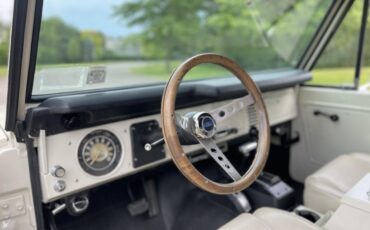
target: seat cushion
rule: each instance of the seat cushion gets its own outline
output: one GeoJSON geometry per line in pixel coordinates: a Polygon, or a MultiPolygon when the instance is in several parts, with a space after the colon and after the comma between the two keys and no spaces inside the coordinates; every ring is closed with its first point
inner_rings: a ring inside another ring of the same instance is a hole
{"type": "Polygon", "coordinates": [[[325,213],[328,211],[334,211],[339,206],[341,197],[354,186],[366,173],[370,172],[370,154],[360,153],[352,153],[339,156],[308,177],[305,181],[304,200],[305,206],[320,212],[325,213]]]}
{"type": "Polygon", "coordinates": [[[256,230],[272,230],[279,229],[277,230],[285,229],[316,230],[320,228],[312,223],[303,218],[291,213],[277,209],[271,208],[259,208],[253,215],[248,213],[244,213],[235,218],[220,228],[220,230],[247,230],[251,229],[256,230]]]}
{"type": "Polygon", "coordinates": [[[249,229],[260,230],[270,229],[268,225],[264,223],[264,222],[253,215],[248,213],[243,213],[238,216],[229,222],[222,226],[219,230],[245,230],[249,229]]]}

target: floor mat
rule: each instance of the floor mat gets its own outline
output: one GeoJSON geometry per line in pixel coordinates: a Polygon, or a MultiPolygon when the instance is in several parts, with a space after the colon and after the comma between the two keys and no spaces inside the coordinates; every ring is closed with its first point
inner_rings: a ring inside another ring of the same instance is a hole
{"type": "Polygon", "coordinates": [[[172,228],[174,230],[187,230],[212,229],[216,229],[223,225],[238,215],[236,211],[219,202],[215,196],[206,193],[202,191],[197,191],[197,190],[190,193],[186,198],[182,205],[181,209],[178,213],[174,224],[172,228]]]}
{"type": "Polygon", "coordinates": [[[127,191],[127,183],[112,182],[111,184],[92,190],[90,194],[90,206],[87,212],[77,217],[70,216],[65,211],[57,215],[56,222],[59,230],[80,230],[84,229],[95,230],[114,230],[118,229],[133,230],[196,230],[194,229],[211,230],[216,229],[239,214],[233,208],[232,204],[226,196],[218,196],[207,193],[197,188],[192,185],[178,173],[167,173],[160,175],[160,180],[158,180],[158,194],[160,202],[160,214],[154,217],[149,217],[147,213],[133,217],[128,213],[127,204],[131,202],[130,197],[127,191]]]}
{"type": "Polygon", "coordinates": [[[301,205],[303,205],[303,199],[304,185],[301,183],[291,180],[290,179],[287,183],[293,188],[294,188],[294,193],[296,206],[301,205]]]}
{"type": "Polygon", "coordinates": [[[130,201],[128,197],[127,190],[125,187],[117,183],[113,183],[109,186],[106,186],[93,192],[90,196],[91,205],[86,213],[82,214],[81,216],[75,217],[70,216],[65,212],[57,218],[58,230],[80,230],[84,229],[95,230],[112,230],[123,229],[127,230],[134,229],[132,230],[148,229],[161,230],[165,229],[164,223],[161,214],[155,217],[149,218],[147,214],[143,214],[138,216],[133,217],[128,213],[127,205],[130,201]]]}

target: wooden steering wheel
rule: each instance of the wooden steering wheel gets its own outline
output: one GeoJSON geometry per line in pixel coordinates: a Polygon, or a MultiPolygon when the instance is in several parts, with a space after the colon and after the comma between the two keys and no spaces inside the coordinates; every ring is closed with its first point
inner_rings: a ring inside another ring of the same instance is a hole
{"type": "Polygon", "coordinates": [[[161,108],[162,130],[165,141],[168,147],[174,163],[185,177],[196,186],[206,191],[217,194],[230,194],[242,191],[253,183],[261,172],[266,162],[268,156],[270,143],[270,130],[267,112],[261,93],[251,78],[239,65],[229,58],[215,54],[200,54],[189,59],[182,63],[174,72],[168,82],[163,94],[161,108]],[[196,112],[183,116],[179,115],[175,113],[175,104],[177,92],[180,84],[185,75],[194,67],[203,63],[211,63],[219,65],[227,69],[235,75],[242,83],[248,92],[247,96],[236,99],[231,102],[212,111],[206,112],[196,112]],[[241,111],[250,105],[254,105],[256,109],[258,121],[258,138],[256,154],[251,165],[242,177],[218,147],[213,138],[216,131],[216,127],[217,123],[227,119],[233,115],[241,111]],[[195,168],[186,155],[180,142],[179,135],[179,129],[195,138],[203,147],[206,151],[231,178],[234,181],[230,183],[219,183],[211,180],[206,177],[195,168]]]}

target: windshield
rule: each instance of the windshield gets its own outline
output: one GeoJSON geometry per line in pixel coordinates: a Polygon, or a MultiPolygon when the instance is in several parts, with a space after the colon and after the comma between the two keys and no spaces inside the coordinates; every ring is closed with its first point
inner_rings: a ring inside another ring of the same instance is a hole
{"type": "MultiPolygon", "coordinates": [[[[208,52],[222,54],[235,60],[248,71],[255,71],[295,67],[330,5],[330,1],[314,0],[310,1],[290,0],[273,1],[217,0],[192,0],[186,1],[164,0],[94,0],[86,1],[64,0],[44,0],[41,26],[37,51],[37,57],[32,94],[39,95],[119,87],[129,87],[167,82],[173,70],[180,62],[193,55],[208,52]]],[[[199,79],[231,76],[220,68],[209,65],[201,65],[191,72],[187,79],[199,79]]]]}

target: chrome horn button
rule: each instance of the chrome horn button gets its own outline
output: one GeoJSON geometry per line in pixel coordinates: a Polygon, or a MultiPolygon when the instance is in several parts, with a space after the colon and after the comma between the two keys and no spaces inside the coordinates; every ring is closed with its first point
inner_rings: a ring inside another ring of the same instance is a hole
{"type": "Polygon", "coordinates": [[[199,112],[194,115],[192,119],[193,119],[194,123],[194,133],[198,138],[209,139],[207,138],[212,138],[216,132],[216,122],[212,116],[208,113],[203,112],[199,112]]]}

